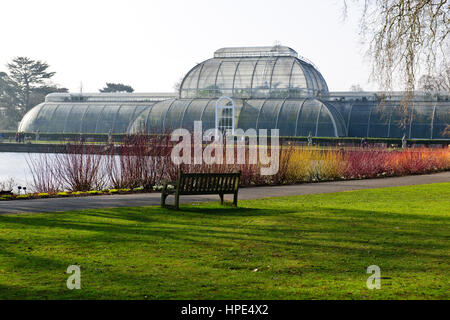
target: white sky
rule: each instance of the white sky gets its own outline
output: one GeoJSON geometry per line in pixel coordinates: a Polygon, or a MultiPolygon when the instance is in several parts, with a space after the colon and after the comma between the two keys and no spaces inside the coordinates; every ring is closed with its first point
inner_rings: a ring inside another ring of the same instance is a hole
{"type": "Polygon", "coordinates": [[[138,92],[172,92],[174,84],[197,63],[212,57],[217,48],[232,46],[257,46],[272,45],[277,41],[292,48],[316,64],[326,80],[331,91],[346,91],[354,84],[359,84],[366,90],[378,89],[374,85],[368,84],[370,65],[363,57],[364,49],[359,42],[358,27],[359,13],[353,10],[349,12],[349,19],[343,23],[342,14],[343,0],[235,0],[217,1],[195,0],[184,1],[178,0],[110,0],[106,1],[100,0],[0,0],[0,71],[6,71],[6,63],[16,56],[26,56],[49,63],[52,71],[57,71],[53,82],[79,93],[81,81],[85,92],[97,92],[107,82],[119,82],[130,85],[138,92]]]}

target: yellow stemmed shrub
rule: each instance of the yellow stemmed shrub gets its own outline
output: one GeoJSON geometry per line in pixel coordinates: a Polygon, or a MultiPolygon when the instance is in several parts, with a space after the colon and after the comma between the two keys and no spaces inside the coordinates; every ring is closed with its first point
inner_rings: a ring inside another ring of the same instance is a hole
{"type": "Polygon", "coordinates": [[[344,157],[338,150],[326,149],[315,147],[296,147],[292,152],[289,160],[286,175],[286,180],[290,183],[326,180],[334,180],[342,177],[345,164],[344,157]]]}

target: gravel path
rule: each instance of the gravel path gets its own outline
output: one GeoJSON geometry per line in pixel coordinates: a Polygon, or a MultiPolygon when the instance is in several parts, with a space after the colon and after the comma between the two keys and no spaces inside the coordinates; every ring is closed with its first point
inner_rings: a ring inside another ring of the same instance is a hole
{"type": "MultiPolygon", "coordinates": [[[[450,182],[450,171],[436,174],[374,179],[313,183],[283,186],[242,188],[239,192],[239,200],[273,197],[297,195],[327,193],[366,189],[426,184],[437,183],[450,182]]],[[[104,208],[119,207],[129,207],[159,205],[160,201],[160,193],[151,193],[147,194],[112,195],[71,198],[56,198],[25,200],[0,201],[0,214],[34,212],[53,212],[74,210],[104,208]]],[[[180,197],[180,204],[186,203],[210,201],[218,201],[219,196],[213,195],[205,195],[203,196],[184,196],[180,197]]],[[[173,197],[169,197],[168,203],[172,203],[173,197]]]]}

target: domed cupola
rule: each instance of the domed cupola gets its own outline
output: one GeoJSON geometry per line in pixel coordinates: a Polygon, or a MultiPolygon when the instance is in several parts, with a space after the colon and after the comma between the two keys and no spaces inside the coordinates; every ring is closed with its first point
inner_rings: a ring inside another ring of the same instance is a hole
{"type": "Polygon", "coordinates": [[[282,46],[274,46],[272,47],[245,47],[223,48],[216,51],[213,58],[199,64],[189,71],[183,80],[180,89],[180,98],[215,98],[223,96],[229,96],[237,98],[292,98],[315,97],[328,94],[328,87],[322,75],[312,63],[303,58],[299,57],[296,51],[288,47],[282,46]]]}

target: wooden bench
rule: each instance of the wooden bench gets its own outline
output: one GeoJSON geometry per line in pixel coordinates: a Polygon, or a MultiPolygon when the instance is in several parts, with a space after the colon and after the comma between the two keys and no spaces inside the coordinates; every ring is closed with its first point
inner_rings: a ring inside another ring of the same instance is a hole
{"type": "Polygon", "coordinates": [[[225,194],[234,194],[233,205],[237,207],[239,185],[240,181],[241,172],[235,173],[183,173],[181,170],[178,175],[178,180],[175,182],[164,182],[164,183],[161,195],[161,206],[166,207],[165,201],[168,195],[175,195],[175,208],[179,210],[179,195],[196,195],[217,194],[219,195],[221,204],[223,204],[225,194]],[[173,185],[173,188],[168,187],[173,185]]]}

